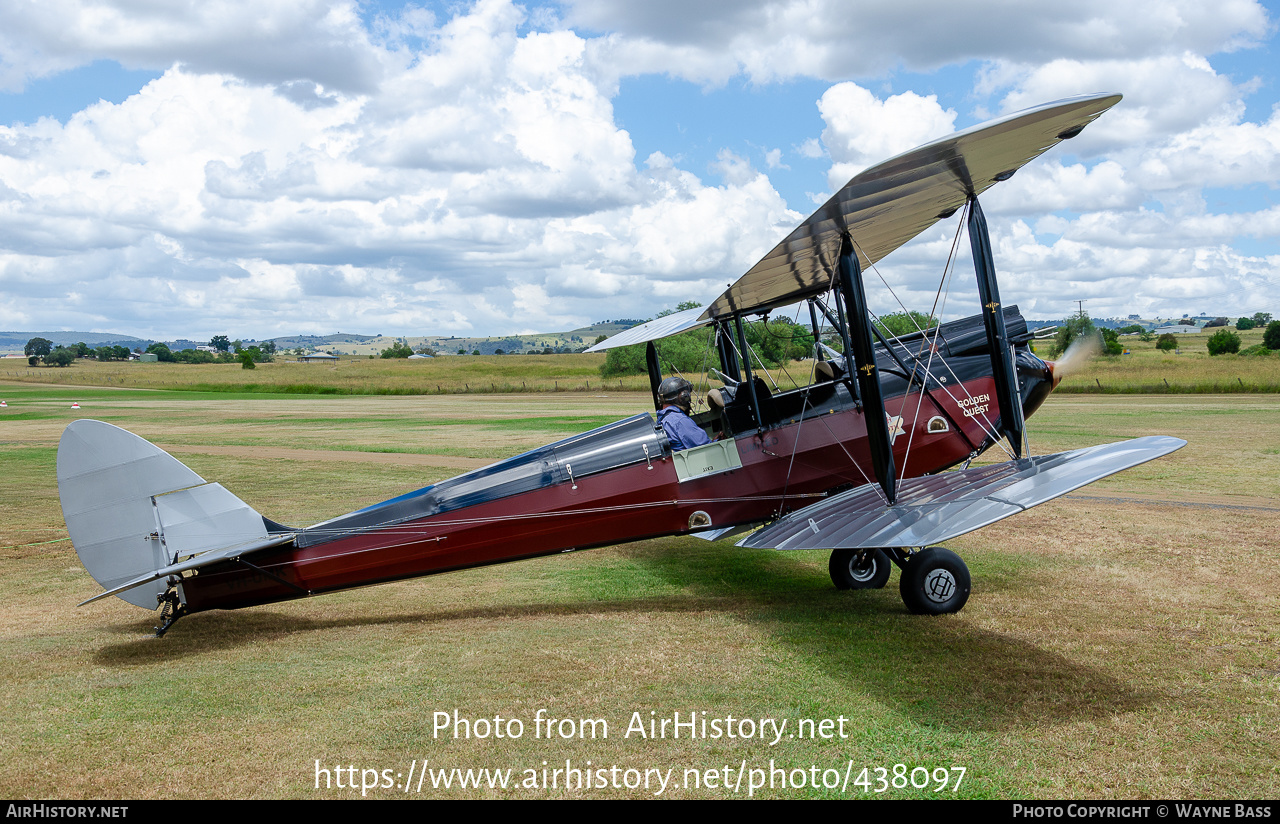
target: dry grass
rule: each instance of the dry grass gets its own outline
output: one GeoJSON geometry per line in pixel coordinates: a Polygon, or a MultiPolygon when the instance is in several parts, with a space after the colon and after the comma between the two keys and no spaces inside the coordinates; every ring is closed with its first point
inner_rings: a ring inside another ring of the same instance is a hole
{"type": "MultiPolygon", "coordinates": [[[[450,356],[423,361],[391,360],[345,357],[336,364],[304,364],[284,358],[249,371],[236,364],[176,364],[79,361],[69,368],[30,368],[20,363],[0,366],[0,381],[17,381],[67,386],[122,387],[228,393],[314,395],[413,395],[628,391],[640,392],[649,388],[647,375],[602,379],[598,372],[606,357],[602,354],[562,355],[450,356]]],[[[1206,346],[1210,333],[1180,335],[1178,353],[1165,353],[1133,336],[1122,339],[1130,354],[1095,358],[1086,368],[1064,380],[1059,393],[1111,394],[1118,393],[1161,394],[1280,393],[1280,354],[1208,356],[1206,346]]],[[[770,370],[770,378],[785,390],[807,380],[812,363],[795,361],[783,369],[770,370]]],[[[1262,343],[1262,329],[1241,332],[1242,349],[1262,343]]]]}
{"type": "MultiPolygon", "coordinates": [[[[1174,393],[1280,393],[1280,353],[1259,356],[1233,354],[1209,356],[1206,342],[1213,335],[1211,331],[1177,336],[1179,348],[1171,353],[1156,349],[1156,341],[1144,342],[1128,335],[1120,340],[1129,352],[1121,356],[1095,358],[1086,368],[1064,380],[1058,391],[1062,393],[1174,393]]],[[[1264,330],[1247,330],[1239,333],[1242,350],[1261,344],[1264,330]]]]}
{"type": "MultiPolygon", "coordinates": [[[[974,595],[961,614],[935,619],[907,616],[895,591],[840,593],[830,588],[823,554],[743,550],[693,539],[668,539],[412,581],[275,606],[190,616],[162,640],[147,637],[153,616],[116,600],[77,609],[72,605],[98,590],[64,541],[56,502],[53,463],[58,432],[71,415],[62,389],[4,387],[10,406],[0,434],[0,493],[8,503],[0,529],[4,575],[0,654],[6,700],[0,785],[9,797],[358,797],[359,790],[315,789],[315,763],[407,771],[414,758],[441,767],[541,769],[542,763],[653,768],[796,767],[965,766],[962,797],[1271,798],[1280,782],[1275,756],[1280,725],[1280,580],[1272,548],[1280,521],[1280,418],[1270,397],[1053,397],[1031,422],[1033,445],[1039,452],[1158,431],[1188,438],[1188,448],[955,542],[974,573],[974,595]],[[622,738],[630,716],[696,711],[718,717],[847,718],[848,739],[779,741],[622,738]],[[500,715],[525,721],[525,738],[460,741],[433,737],[433,712],[456,710],[472,719],[500,715]],[[600,717],[611,724],[607,741],[533,739],[532,719],[540,707],[557,717],[600,717]]],[[[183,460],[272,516],[297,523],[318,520],[455,473],[425,452],[380,453],[378,447],[458,450],[440,459],[508,453],[561,436],[568,426],[645,409],[644,394],[396,398],[255,398],[97,391],[83,396],[84,413],[184,447],[183,460]]],[[[645,790],[454,790],[422,797],[646,797],[645,790]]],[[[681,790],[674,797],[726,797],[728,790],[681,790]]],[[[774,789],[769,798],[842,794],[774,789]]]]}
{"type": "Polygon", "coordinates": [[[62,385],[196,390],[203,391],[299,394],[389,394],[396,395],[482,393],[599,391],[606,389],[640,390],[648,385],[647,375],[605,381],[598,376],[605,355],[457,356],[420,360],[343,357],[337,364],[307,364],[282,358],[247,371],[238,364],[186,364],[79,361],[67,368],[14,366],[0,367],[0,380],[29,381],[62,385]]]}

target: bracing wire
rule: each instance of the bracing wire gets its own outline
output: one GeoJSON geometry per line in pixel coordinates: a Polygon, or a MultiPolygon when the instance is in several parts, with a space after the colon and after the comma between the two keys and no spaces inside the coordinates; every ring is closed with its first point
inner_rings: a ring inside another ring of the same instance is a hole
{"type": "MultiPolygon", "coordinates": [[[[934,305],[936,310],[940,299],[944,309],[950,287],[950,279],[954,272],[954,263],[970,206],[966,204],[962,212],[943,273],[934,305]]],[[[855,242],[855,249],[867,262],[867,266],[876,274],[912,324],[922,335],[922,348],[929,338],[928,331],[920,328],[881,272],[855,242]]],[[[988,438],[1013,460],[1014,456],[1010,449],[1003,444],[1003,439],[996,433],[994,424],[985,413],[980,413],[981,417],[973,417],[988,438]]],[[[936,352],[936,345],[930,345],[928,359],[925,365],[925,381],[932,376],[931,368],[936,352]]],[[[959,378],[946,360],[941,359],[942,365],[954,380],[960,384],[959,378]]],[[[950,399],[959,405],[959,401],[946,385],[938,382],[941,389],[950,399]]],[[[902,350],[918,364],[919,358],[912,355],[905,345],[898,343],[902,350]]],[[[898,412],[905,410],[906,396],[898,412]]],[[[937,317],[931,310],[930,318],[937,317]]],[[[922,383],[921,392],[925,391],[926,387],[922,383]]]]}

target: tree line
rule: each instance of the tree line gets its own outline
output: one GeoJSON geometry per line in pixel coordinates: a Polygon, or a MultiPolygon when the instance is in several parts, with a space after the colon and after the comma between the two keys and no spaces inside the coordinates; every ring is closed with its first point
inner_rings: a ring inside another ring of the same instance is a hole
{"type": "Polygon", "coordinates": [[[134,354],[154,354],[160,362],[193,363],[237,362],[254,364],[273,361],[277,351],[276,344],[271,341],[245,348],[239,340],[232,342],[224,335],[212,338],[209,345],[215,352],[188,348],[174,352],[165,343],[152,343],[145,350],[133,349],[120,345],[92,347],[81,341],[70,346],[56,345],[41,336],[29,340],[23,349],[30,366],[36,366],[42,363],[47,366],[67,367],[77,359],[93,359],[102,362],[129,360],[134,354]]]}

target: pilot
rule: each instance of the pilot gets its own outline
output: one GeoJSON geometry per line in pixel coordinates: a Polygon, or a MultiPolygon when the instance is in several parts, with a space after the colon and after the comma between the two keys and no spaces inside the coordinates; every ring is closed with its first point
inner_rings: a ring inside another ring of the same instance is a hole
{"type": "Polygon", "coordinates": [[[663,380],[659,387],[658,398],[663,407],[658,414],[658,418],[673,447],[677,451],[709,443],[711,438],[690,418],[692,386],[687,380],[677,376],[671,376],[663,380]]]}

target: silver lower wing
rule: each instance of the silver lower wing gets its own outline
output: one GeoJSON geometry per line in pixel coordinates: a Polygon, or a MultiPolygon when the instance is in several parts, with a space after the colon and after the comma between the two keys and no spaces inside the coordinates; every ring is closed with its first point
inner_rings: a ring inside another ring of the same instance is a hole
{"type": "Polygon", "coordinates": [[[1150,436],[1127,441],[900,481],[897,502],[888,507],[878,484],[868,484],[845,492],[791,514],[741,540],[738,545],[751,548],[806,549],[924,547],[939,544],[1068,493],[1100,479],[1173,452],[1186,445],[1186,441],[1168,436],[1150,436]]]}

